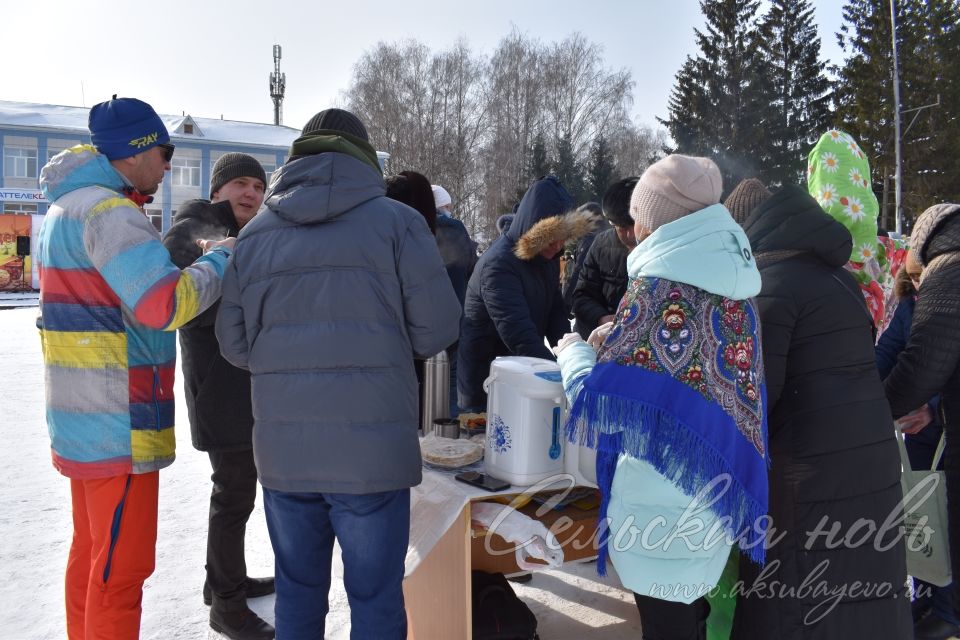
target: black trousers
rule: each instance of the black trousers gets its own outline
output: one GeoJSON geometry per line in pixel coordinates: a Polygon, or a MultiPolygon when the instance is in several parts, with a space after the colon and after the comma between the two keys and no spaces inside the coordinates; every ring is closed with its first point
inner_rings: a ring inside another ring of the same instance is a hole
{"type": "Polygon", "coordinates": [[[706,621],[711,608],[705,598],[700,598],[689,604],[662,600],[634,593],[641,620],[642,636],[644,640],[707,640],[706,621]]]}
{"type": "Polygon", "coordinates": [[[245,537],[246,525],[255,504],[257,477],[252,448],[238,451],[208,451],[213,471],[211,478],[213,485],[210,502],[207,548],[207,583],[213,595],[213,607],[224,612],[239,611],[247,608],[244,584],[247,576],[245,558],[245,537]]]}

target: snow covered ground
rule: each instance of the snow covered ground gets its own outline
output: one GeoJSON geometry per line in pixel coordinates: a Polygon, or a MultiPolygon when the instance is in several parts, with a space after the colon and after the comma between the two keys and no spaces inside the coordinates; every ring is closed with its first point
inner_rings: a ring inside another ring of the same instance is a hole
{"type": "MultiPolygon", "coordinates": [[[[65,637],[62,582],[71,532],[69,482],[52,468],[44,416],[42,363],[35,323],[36,307],[0,310],[0,357],[7,370],[6,381],[0,388],[0,439],[4,462],[0,467],[0,638],[12,640],[51,640],[65,637]]],[[[156,570],[145,586],[141,638],[152,640],[220,638],[207,625],[208,610],[201,600],[210,473],[208,457],[191,447],[178,369],[178,460],[161,474],[160,507],[156,570]]],[[[639,621],[632,595],[619,587],[616,577],[598,578],[592,564],[567,563],[562,569],[535,575],[530,584],[514,586],[536,615],[542,640],[574,640],[588,636],[600,640],[640,637],[639,621]]],[[[254,576],[272,575],[273,558],[261,503],[259,499],[246,533],[248,573],[254,576]]],[[[326,638],[338,640],[349,638],[349,610],[342,582],[342,567],[335,563],[326,638]]],[[[250,601],[251,607],[267,620],[273,621],[273,596],[250,601]]]]}

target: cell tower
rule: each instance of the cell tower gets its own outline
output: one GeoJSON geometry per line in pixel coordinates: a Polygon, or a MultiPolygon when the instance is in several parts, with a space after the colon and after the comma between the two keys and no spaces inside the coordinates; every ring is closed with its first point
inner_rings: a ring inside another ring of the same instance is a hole
{"type": "Polygon", "coordinates": [[[276,43],[273,47],[273,55],[275,67],[274,72],[270,73],[270,94],[274,104],[274,124],[278,125],[282,124],[282,103],[284,98],[285,88],[285,74],[280,72],[281,46],[276,43]]]}

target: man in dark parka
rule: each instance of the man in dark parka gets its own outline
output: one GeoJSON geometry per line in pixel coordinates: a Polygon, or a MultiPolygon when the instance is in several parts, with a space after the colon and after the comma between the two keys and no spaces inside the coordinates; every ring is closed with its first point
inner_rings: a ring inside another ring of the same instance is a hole
{"type": "Polygon", "coordinates": [[[276,567],[275,625],[280,638],[318,638],[324,635],[334,542],[338,541],[342,552],[344,583],[351,609],[351,633],[356,638],[402,638],[407,628],[402,586],[410,529],[410,488],[422,482],[422,464],[418,436],[418,395],[413,358],[429,358],[456,341],[460,306],[424,216],[406,205],[388,198],[377,157],[364,124],[350,112],[333,108],[316,113],[293,143],[288,160],[275,174],[264,210],[239,235],[234,259],[228,264],[216,329],[222,352],[229,362],[251,371],[255,423],[253,445],[276,567]]]}
{"type": "MultiPolygon", "coordinates": [[[[246,524],[254,507],[257,479],[251,440],[253,421],[249,373],[230,364],[221,356],[214,327],[219,301],[179,331],[185,397],[194,448],[208,453],[213,471],[207,542],[206,579],[203,589],[204,602],[211,606],[211,625],[231,638],[273,638],[273,628],[247,607],[246,598],[266,595],[274,591],[274,580],[247,578],[244,548],[246,524]]],[[[263,201],[266,179],[264,169],[254,157],[240,153],[226,153],[218,159],[211,172],[210,201],[200,199],[187,201],[181,206],[164,241],[174,263],[181,267],[189,264],[201,254],[194,239],[206,235],[212,237],[236,237],[243,226],[256,215],[263,201]]]]}
{"type": "Polygon", "coordinates": [[[552,176],[535,181],[522,198],[509,229],[493,243],[480,258],[469,281],[461,326],[458,356],[458,385],[459,407],[465,411],[486,411],[487,398],[482,386],[489,373],[491,363],[498,356],[528,356],[553,360],[553,355],[544,342],[545,337],[553,344],[569,331],[569,322],[560,289],[559,272],[559,255],[566,240],[584,235],[591,225],[588,214],[564,214],[572,208],[573,200],[557,178],[552,176]]]}

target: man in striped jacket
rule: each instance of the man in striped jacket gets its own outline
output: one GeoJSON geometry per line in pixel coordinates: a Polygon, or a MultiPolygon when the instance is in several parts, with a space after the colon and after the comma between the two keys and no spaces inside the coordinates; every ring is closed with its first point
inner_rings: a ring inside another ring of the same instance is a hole
{"type": "Polygon", "coordinates": [[[53,157],[41,172],[40,186],[51,205],[40,231],[38,253],[41,286],[39,327],[45,367],[47,419],[54,467],[70,479],[74,529],[66,573],[66,620],[69,639],[138,638],[143,582],[154,571],[159,470],[174,461],[174,410],[175,330],[219,298],[221,278],[234,241],[201,241],[206,253],[185,269],[176,268],[141,207],[157,189],[174,153],[165,126],[151,106],[137,99],[115,98],[91,108],[88,124],[94,146],[80,144],[53,157]]]}

